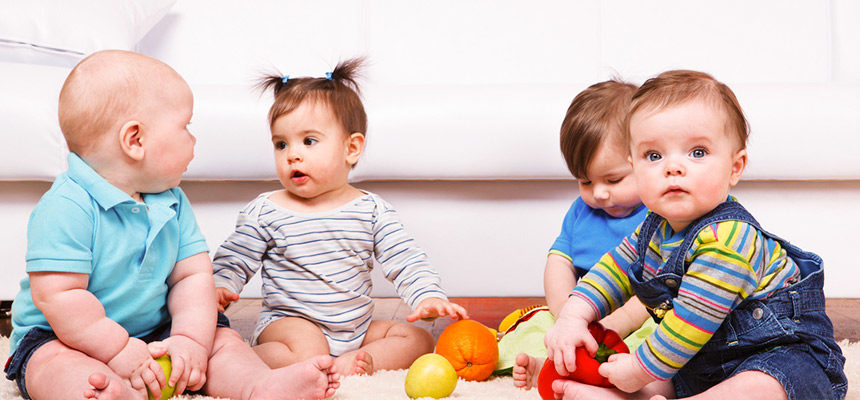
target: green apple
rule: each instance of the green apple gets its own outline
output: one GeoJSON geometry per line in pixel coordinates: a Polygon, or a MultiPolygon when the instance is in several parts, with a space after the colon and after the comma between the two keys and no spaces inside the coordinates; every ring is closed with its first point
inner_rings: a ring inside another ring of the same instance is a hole
{"type": "MultiPolygon", "coordinates": [[[[161,367],[164,373],[165,379],[169,379],[172,370],[172,366],[171,361],[169,355],[164,355],[155,359],[155,360],[161,367]]],[[[160,400],[165,400],[170,398],[174,395],[175,387],[168,385],[161,389],[161,395],[160,400]]],[[[153,394],[149,394],[149,400],[154,400],[153,394]]]]}
{"type": "Polygon", "coordinates": [[[457,373],[449,361],[439,354],[430,353],[422,356],[415,360],[408,370],[405,379],[405,389],[407,396],[413,399],[423,397],[431,397],[437,399],[447,397],[452,394],[456,387],[458,379],[457,373]]]}

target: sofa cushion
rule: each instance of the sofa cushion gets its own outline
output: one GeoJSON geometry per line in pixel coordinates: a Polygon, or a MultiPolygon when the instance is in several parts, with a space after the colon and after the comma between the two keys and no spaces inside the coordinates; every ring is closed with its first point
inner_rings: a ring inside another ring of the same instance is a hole
{"type": "Polygon", "coordinates": [[[0,61],[5,61],[65,66],[72,67],[83,57],[97,50],[108,49],[134,50],[136,45],[156,23],[164,17],[176,0],[65,0],[61,1],[0,1],[0,61]]]}
{"type": "MultiPolygon", "coordinates": [[[[353,181],[384,180],[488,180],[571,179],[558,149],[558,130],[570,99],[587,85],[569,85],[508,87],[500,85],[368,86],[364,90],[369,121],[366,151],[352,175],[353,181]]],[[[860,179],[860,166],[852,149],[860,147],[860,113],[860,85],[806,84],[734,85],[734,89],[750,121],[752,132],[749,145],[750,161],[744,180],[793,180],[860,179]]],[[[266,114],[272,97],[248,86],[192,84],[195,100],[191,129],[199,141],[185,180],[276,180],[266,114]]],[[[57,97],[68,68],[0,62],[0,131],[10,145],[0,149],[0,180],[51,180],[65,169],[65,144],[57,123],[57,97]]]]}

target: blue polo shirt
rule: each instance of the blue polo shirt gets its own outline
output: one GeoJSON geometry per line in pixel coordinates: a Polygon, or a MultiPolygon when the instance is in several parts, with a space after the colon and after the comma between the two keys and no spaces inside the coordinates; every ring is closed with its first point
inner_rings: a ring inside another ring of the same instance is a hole
{"type": "Polygon", "coordinates": [[[550,254],[560,255],[570,260],[576,269],[577,277],[581,278],[604,254],[613,249],[626,237],[630,235],[644,220],[648,210],[644,205],[640,205],[628,216],[621,218],[615,218],[601,210],[591,208],[579,196],[573,203],[565,216],[560,235],[556,239],[550,250],[550,254]]]}
{"type": "MultiPolygon", "coordinates": [[[[108,317],[123,326],[131,336],[139,337],[149,333],[169,319],[166,303],[168,290],[166,281],[177,261],[208,250],[187,198],[179,187],[164,192],[144,195],[141,204],[108,182],[75,154],[71,153],[68,158],[69,169],[58,177],[36,206],[29,219],[27,241],[26,272],[65,272],[89,274],[88,289],[102,303],[108,317]]],[[[10,342],[10,355],[22,338],[33,327],[51,329],[44,316],[33,304],[29,278],[23,278],[12,308],[14,330],[10,342]]]]}

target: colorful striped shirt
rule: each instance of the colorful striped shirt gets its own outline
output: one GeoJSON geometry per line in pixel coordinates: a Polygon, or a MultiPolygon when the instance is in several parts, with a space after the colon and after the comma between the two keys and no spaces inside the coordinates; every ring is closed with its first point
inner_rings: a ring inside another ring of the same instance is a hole
{"type": "MultiPolygon", "coordinates": [[[[745,299],[760,299],[799,280],[800,274],[798,267],[778,242],[766,237],[752,225],[737,221],[725,221],[706,226],[697,235],[685,257],[685,272],[681,280],[677,298],[673,299],[673,309],[666,313],[658,328],[634,354],[641,365],[654,379],[668,380],[694,356],[710,339],[731,311],[745,299]]],[[[637,245],[640,227],[616,248],[605,254],[573,290],[572,294],[586,300],[598,312],[600,319],[620,306],[634,293],[627,275],[629,266],[638,258],[637,245]]],[[[683,241],[686,230],[676,233],[664,220],[650,241],[643,272],[644,280],[652,278],[664,267],[671,254],[683,241]]]]}
{"type": "Polygon", "coordinates": [[[328,340],[331,355],[336,356],[360,347],[371,320],[373,310],[371,273],[374,257],[383,269],[384,276],[393,283],[398,294],[411,307],[430,297],[447,298],[441,287],[438,273],[431,268],[425,254],[405,230],[394,209],[377,195],[368,193],[341,207],[324,213],[303,214],[286,209],[267,199],[271,193],[262,193],[239,213],[235,230],[218,249],[213,260],[216,285],[238,293],[257,271],[261,269],[263,305],[253,337],[253,343],[265,327],[277,319],[290,316],[304,318],[319,325],[328,340]]]}

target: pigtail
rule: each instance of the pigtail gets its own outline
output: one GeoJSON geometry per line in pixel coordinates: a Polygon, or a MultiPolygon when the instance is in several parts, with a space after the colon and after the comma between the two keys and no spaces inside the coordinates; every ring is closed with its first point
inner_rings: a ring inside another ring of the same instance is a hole
{"type": "Polygon", "coordinates": [[[336,84],[341,84],[353,90],[356,94],[360,95],[361,93],[357,80],[361,77],[361,73],[365,62],[365,57],[356,57],[338,63],[331,74],[331,80],[336,84]]]}
{"type": "Polygon", "coordinates": [[[277,118],[291,112],[307,99],[327,102],[348,133],[358,132],[365,134],[367,126],[367,120],[363,105],[360,98],[359,86],[357,82],[365,60],[362,56],[339,62],[333,71],[325,73],[325,77],[294,77],[278,74],[264,74],[255,86],[264,93],[271,89],[274,94],[274,101],[269,113],[269,122],[271,127],[277,118]]]}
{"type": "Polygon", "coordinates": [[[282,76],[279,74],[267,74],[260,78],[255,85],[257,89],[264,93],[271,89],[276,97],[290,83],[288,76],[282,76]]]}

